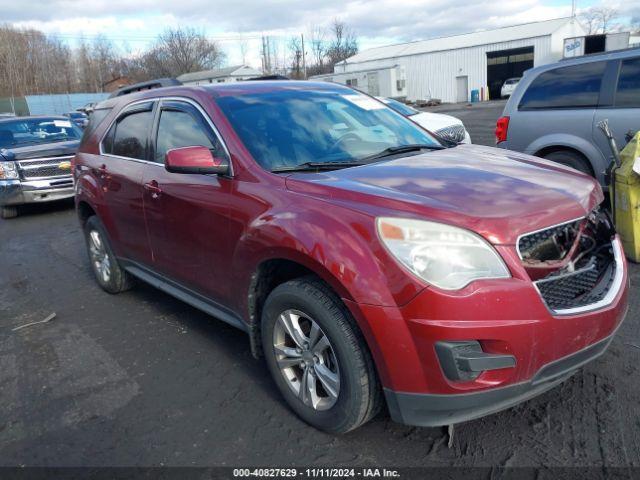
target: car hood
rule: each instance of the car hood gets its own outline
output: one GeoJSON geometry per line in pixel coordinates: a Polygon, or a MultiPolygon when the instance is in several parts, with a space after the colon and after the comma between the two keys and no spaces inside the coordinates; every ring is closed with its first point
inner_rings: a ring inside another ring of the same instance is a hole
{"type": "Polygon", "coordinates": [[[449,115],[426,112],[422,112],[408,117],[412,120],[430,131],[435,132],[438,130],[455,125],[462,125],[462,121],[455,117],[449,115]]]}
{"type": "Polygon", "coordinates": [[[51,157],[75,155],[79,147],[80,142],[77,140],[74,141],[58,142],[18,147],[2,150],[2,155],[7,158],[13,160],[22,160],[36,158],[51,157]]]}
{"type": "Polygon", "coordinates": [[[453,148],[324,173],[295,173],[286,179],[287,188],[292,191],[329,199],[335,202],[348,203],[350,208],[356,208],[373,216],[400,216],[433,220],[455,225],[472,230],[482,235],[494,244],[514,244],[519,235],[584,216],[603,200],[602,191],[595,180],[574,170],[529,155],[476,145],[461,145],[453,148]]]}

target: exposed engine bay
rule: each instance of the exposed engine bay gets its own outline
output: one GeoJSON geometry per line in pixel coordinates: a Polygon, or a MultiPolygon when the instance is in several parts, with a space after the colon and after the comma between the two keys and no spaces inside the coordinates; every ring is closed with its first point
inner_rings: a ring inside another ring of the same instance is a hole
{"type": "Polygon", "coordinates": [[[554,311],[584,306],[597,302],[605,296],[611,287],[616,267],[612,241],[615,235],[613,223],[607,212],[598,208],[591,212],[587,217],[522,236],[518,242],[518,251],[527,272],[549,308],[554,311]]]}

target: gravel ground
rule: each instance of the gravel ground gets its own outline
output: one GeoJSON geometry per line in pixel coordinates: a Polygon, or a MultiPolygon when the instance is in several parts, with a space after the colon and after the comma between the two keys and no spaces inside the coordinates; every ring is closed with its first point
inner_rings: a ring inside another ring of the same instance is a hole
{"type": "MultiPolygon", "coordinates": [[[[64,203],[28,208],[16,220],[0,221],[0,460],[0,466],[150,466],[169,465],[192,466],[337,465],[382,466],[640,466],[640,384],[637,380],[640,361],[640,267],[631,266],[632,292],[630,314],[606,354],[559,387],[513,409],[456,426],[452,449],[447,447],[448,436],[443,428],[415,428],[394,424],[385,413],[355,432],[337,438],[317,431],[298,420],[282,402],[263,363],[252,358],[245,334],[143,284],[119,296],[106,295],[93,281],[72,204],[64,203]],[[12,332],[13,327],[43,319],[53,311],[58,315],[53,321],[12,332]]],[[[464,119],[476,142],[490,131],[501,106],[457,109],[452,113],[464,119]]]]}

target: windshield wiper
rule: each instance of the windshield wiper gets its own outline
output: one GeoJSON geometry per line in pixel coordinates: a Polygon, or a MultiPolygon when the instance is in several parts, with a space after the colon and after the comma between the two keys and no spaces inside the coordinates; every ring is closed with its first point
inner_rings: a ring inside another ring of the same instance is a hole
{"type": "Polygon", "coordinates": [[[415,151],[426,150],[441,150],[447,148],[441,145],[425,144],[411,144],[407,145],[403,145],[399,146],[389,147],[375,154],[360,159],[360,161],[365,162],[373,160],[379,159],[398,154],[411,152],[415,151]]]}
{"type": "Polygon", "coordinates": [[[325,171],[364,165],[364,163],[360,161],[341,161],[337,162],[304,162],[304,163],[292,166],[281,167],[270,170],[275,173],[286,172],[309,171],[325,171]]]}

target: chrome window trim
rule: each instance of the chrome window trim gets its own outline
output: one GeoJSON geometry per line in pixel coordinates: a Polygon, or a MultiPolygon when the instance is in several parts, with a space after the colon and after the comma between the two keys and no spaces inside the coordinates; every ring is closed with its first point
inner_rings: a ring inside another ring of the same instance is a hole
{"type": "Polygon", "coordinates": [[[572,315],[594,311],[611,305],[622,288],[624,273],[624,256],[619,236],[617,234],[611,244],[614,252],[615,268],[614,279],[611,287],[603,299],[597,302],[579,307],[555,310],[548,307],[538,287],[537,282],[533,282],[535,288],[548,310],[555,316],[565,316],[572,315]]]}
{"type": "Polygon", "coordinates": [[[229,160],[229,167],[230,173],[226,176],[233,177],[234,173],[233,163],[228,149],[222,137],[208,115],[199,103],[187,97],[173,96],[162,97],[160,96],[133,101],[127,104],[121,109],[113,120],[109,123],[108,127],[100,138],[99,145],[99,154],[103,156],[122,159],[140,163],[156,165],[164,168],[164,163],[162,163],[105,153],[103,147],[103,143],[106,136],[113,126],[127,109],[137,104],[151,102],[159,102],[159,108],[162,108],[163,101],[175,101],[188,103],[198,110],[214,133],[216,137],[221,144],[229,160]]]}
{"type": "Polygon", "coordinates": [[[587,215],[580,217],[567,221],[542,228],[532,231],[524,233],[518,236],[516,240],[516,250],[520,259],[520,260],[524,260],[520,251],[519,244],[521,239],[524,237],[548,230],[579,221],[581,221],[587,218],[587,215]]]}

